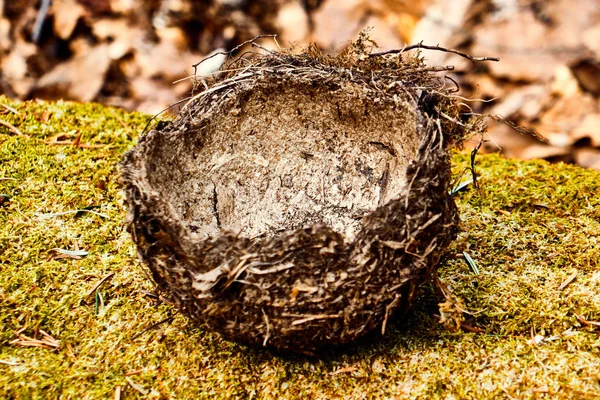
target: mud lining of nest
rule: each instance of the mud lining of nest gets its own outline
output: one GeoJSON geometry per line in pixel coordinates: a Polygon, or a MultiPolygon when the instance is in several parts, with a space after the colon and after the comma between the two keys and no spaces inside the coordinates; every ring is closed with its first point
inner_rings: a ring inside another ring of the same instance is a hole
{"type": "Polygon", "coordinates": [[[257,57],[242,56],[229,61],[216,76],[205,82],[206,87],[188,102],[174,121],[161,124],[146,134],[122,162],[123,181],[129,209],[128,227],[138,248],[140,258],[147,264],[157,284],[188,315],[232,340],[309,353],[325,346],[345,344],[377,328],[384,332],[389,317],[398,310],[406,310],[414,300],[419,286],[434,275],[440,255],[456,235],[458,212],[450,195],[451,177],[448,152],[467,137],[484,129],[482,118],[461,112],[454,95],[456,88],[435,74],[441,69],[425,65],[419,54],[369,57],[373,44],[364,34],[345,51],[335,56],[324,55],[311,46],[298,55],[288,51],[268,51],[257,57]]]}

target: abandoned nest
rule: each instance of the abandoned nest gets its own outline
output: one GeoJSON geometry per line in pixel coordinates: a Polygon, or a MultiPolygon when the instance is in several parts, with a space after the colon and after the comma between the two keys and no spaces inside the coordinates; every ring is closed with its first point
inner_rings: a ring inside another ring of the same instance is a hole
{"type": "Polygon", "coordinates": [[[230,60],[216,76],[202,82],[205,89],[189,100],[175,120],[161,123],[141,138],[139,144],[126,154],[122,163],[123,181],[129,209],[128,226],[142,259],[148,266],[155,281],[186,314],[232,340],[309,354],[324,346],[345,344],[379,327],[383,333],[393,312],[407,309],[415,299],[418,287],[434,275],[441,254],[456,235],[458,212],[450,195],[451,177],[448,151],[466,138],[485,129],[481,117],[462,111],[456,99],[456,86],[435,74],[444,68],[427,66],[417,53],[369,56],[374,45],[364,34],[346,50],[332,57],[310,47],[299,54],[281,50],[241,56],[230,60]]]}

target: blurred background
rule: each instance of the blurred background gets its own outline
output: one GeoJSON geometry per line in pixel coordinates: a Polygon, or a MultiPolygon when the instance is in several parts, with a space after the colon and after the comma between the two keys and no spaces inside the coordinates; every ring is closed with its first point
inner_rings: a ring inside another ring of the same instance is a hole
{"type": "MultiPolygon", "coordinates": [[[[371,36],[383,50],[420,42],[458,49],[476,56],[499,56],[500,63],[473,63],[458,56],[440,52],[422,51],[430,64],[456,66],[452,78],[461,84],[463,97],[477,100],[466,102],[477,112],[499,114],[522,126],[533,129],[548,139],[548,144],[490,119],[490,134],[484,150],[503,152],[506,156],[524,159],[537,158],[574,163],[600,171],[600,0],[291,0],[0,0],[0,93],[15,99],[65,99],[97,102],[153,114],[190,94],[192,66],[214,51],[228,50],[258,35],[276,33],[281,47],[312,42],[327,52],[343,49],[364,27],[372,27],[371,36]]],[[[219,66],[217,57],[202,65],[199,72],[207,74],[219,66]]],[[[274,47],[272,39],[265,39],[262,45],[274,47]]]]}

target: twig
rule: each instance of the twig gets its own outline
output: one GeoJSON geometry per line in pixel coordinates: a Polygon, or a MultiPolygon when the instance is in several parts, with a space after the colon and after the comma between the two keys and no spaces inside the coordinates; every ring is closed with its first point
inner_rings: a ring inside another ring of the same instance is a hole
{"type": "Polygon", "coordinates": [[[8,104],[0,103],[0,106],[4,107],[4,108],[13,113],[18,115],[22,115],[21,114],[19,111],[12,107],[7,105],[8,104]]]}
{"type": "Polygon", "coordinates": [[[130,386],[144,396],[147,396],[149,392],[145,390],[140,386],[134,383],[129,377],[125,377],[125,379],[130,386]]]}
{"type": "Polygon", "coordinates": [[[114,273],[110,273],[104,277],[97,283],[93,286],[91,290],[87,293],[86,297],[88,297],[92,295],[101,285],[110,279],[115,275],[114,273]]]}
{"type": "Polygon", "coordinates": [[[438,45],[435,46],[425,45],[420,41],[418,44],[407,46],[401,49],[394,49],[376,53],[372,53],[368,56],[372,57],[385,55],[390,54],[397,54],[416,49],[423,49],[440,51],[444,52],[453,53],[475,62],[480,61],[500,61],[499,57],[475,57],[454,49],[450,49],[442,47],[438,45]]]}
{"type": "Polygon", "coordinates": [[[42,2],[36,18],[32,32],[32,40],[34,43],[38,43],[41,33],[44,22],[48,13],[51,2],[51,0],[42,0],[42,2]]]}
{"type": "Polygon", "coordinates": [[[489,117],[512,128],[513,129],[522,134],[527,134],[532,136],[537,139],[541,142],[547,144],[549,143],[549,140],[538,132],[532,129],[521,126],[510,120],[500,115],[489,115],[489,117]]]}
{"type": "Polygon", "coordinates": [[[470,155],[470,166],[469,168],[472,174],[472,179],[474,187],[477,189],[479,188],[479,184],[477,180],[477,176],[475,162],[476,156],[478,152],[484,143],[483,134],[480,141],[471,152],[470,155]]]}
{"type": "Polygon", "coordinates": [[[269,34],[265,35],[259,35],[251,39],[247,40],[236,46],[232,50],[226,51],[216,52],[207,57],[206,57],[199,62],[193,65],[194,70],[194,76],[198,66],[204,62],[218,55],[224,55],[229,56],[236,51],[247,44],[252,43],[259,39],[264,38],[270,37],[275,39],[277,35],[275,34],[269,34]]]}
{"type": "Polygon", "coordinates": [[[6,127],[12,132],[19,136],[29,137],[29,136],[23,133],[17,128],[13,125],[8,122],[1,119],[0,120],[0,125],[2,125],[6,127]]]}
{"type": "Polygon", "coordinates": [[[174,318],[178,313],[179,312],[175,312],[175,313],[164,319],[150,326],[137,334],[133,336],[131,340],[135,340],[136,339],[145,333],[156,327],[157,327],[166,322],[171,322],[174,318]]]}

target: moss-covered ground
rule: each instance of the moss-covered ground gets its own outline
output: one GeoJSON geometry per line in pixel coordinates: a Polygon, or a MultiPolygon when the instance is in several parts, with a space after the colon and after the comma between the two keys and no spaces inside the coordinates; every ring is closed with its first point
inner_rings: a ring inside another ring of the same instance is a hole
{"type": "MultiPolygon", "coordinates": [[[[600,398],[600,173],[568,165],[506,160],[497,156],[478,156],[481,189],[470,187],[456,194],[463,221],[463,232],[440,269],[440,278],[463,300],[469,314],[461,332],[449,332],[436,319],[440,297],[427,285],[412,313],[397,318],[384,337],[376,333],[345,349],[327,352],[316,358],[274,354],[224,341],[178,314],[158,326],[147,328],[175,314],[173,308],[153,296],[153,284],[146,276],[123,224],[125,212],[118,186],[118,162],[124,151],[132,146],[149,117],[93,104],[14,102],[0,96],[0,119],[7,124],[0,125],[0,398],[81,399],[132,398],[323,398],[471,398],[476,399],[519,398],[600,398]],[[477,267],[466,263],[463,252],[471,256],[477,267]]],[[[457,172],[467,164],[467,155],[455,156],[457,172]]]]}

